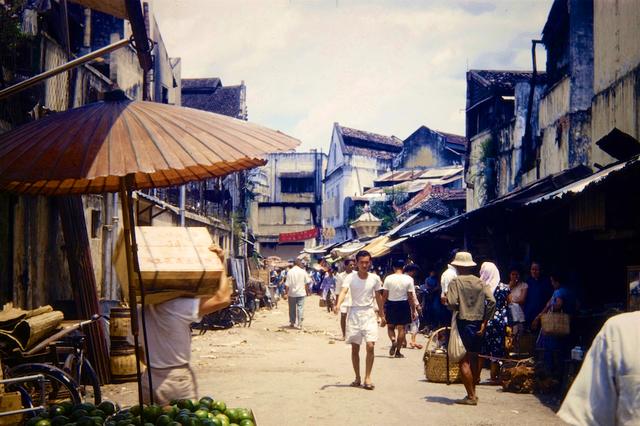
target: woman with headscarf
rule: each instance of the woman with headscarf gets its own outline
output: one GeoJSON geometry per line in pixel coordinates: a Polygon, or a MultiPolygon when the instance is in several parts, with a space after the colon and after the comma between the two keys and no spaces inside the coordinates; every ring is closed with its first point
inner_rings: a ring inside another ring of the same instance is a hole
{"type": "MultiPolygon", "coordinates": [[[[480,279],[486,283],[490,288],[496,302],[495,312],[492,318],[488,321],[482,354],[490,357],[503,358],[505,355],[505,348],[506,328],[508,324],[508,297],[511,291],[509,286],[500,281],[500,274],[495,264],[490,262],[485,262],[481,265],[480,274],[480,279]]],[[[491,383],[498,384],[499,366],[498,361],[491,359],[491,383]]]]}

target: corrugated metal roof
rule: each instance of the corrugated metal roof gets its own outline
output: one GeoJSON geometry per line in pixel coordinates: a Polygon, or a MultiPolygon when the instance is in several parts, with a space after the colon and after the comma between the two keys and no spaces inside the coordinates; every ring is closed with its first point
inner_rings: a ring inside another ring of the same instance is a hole
{"type": "Polygon", "coordinates": [[[529,205],[536,204],[543,201],[560,198],[567,194],[572,193],[574,194],[579,193],[586,189],[589,185],[597,183],[607,178],[610,173],[618,171],[638,162],[638,156],[633,159],[610,167],[602,170],[592,175],[551,192],[545,194],[541,196],[528,201],[524,205],[529,205]]]}

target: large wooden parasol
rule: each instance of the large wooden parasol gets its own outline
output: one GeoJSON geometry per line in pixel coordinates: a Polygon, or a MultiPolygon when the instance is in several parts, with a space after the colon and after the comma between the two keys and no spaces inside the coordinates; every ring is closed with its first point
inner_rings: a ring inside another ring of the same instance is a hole
{"type": "MultiPolygon", "coordinates": [[[[216,177],[266,164],[264,157],[271,152],[295,149],[299,141],[282,133],[243,121],[204,111],[149,102],[127,100],[121,91],[107,93],[105,100],[49,116],[0,135],[0,191],[37,195],[57,195],[120,192],[129,282],[131,286],[139,285],[142,302],[142,321],[144,334],[144,286],[140,285],[140,276],[135,237],[132,204],[132,190],[178,185],[193,181],[216,177]]],[[[138,382],[140,405],[142,400],[136,302],[136,292],[131,289],[129,293],[138,368],[138,382]]]]}

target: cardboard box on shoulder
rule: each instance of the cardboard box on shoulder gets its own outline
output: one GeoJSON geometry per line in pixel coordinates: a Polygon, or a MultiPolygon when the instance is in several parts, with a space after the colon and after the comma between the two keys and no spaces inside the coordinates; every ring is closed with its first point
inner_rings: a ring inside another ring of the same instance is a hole
{"type": "MultiPolygon", "coordinates": [[[[148,296],[144,299],[151,304],[173,299],[177,297],[210,295],[215,293],[219,287],[221,280],[226,278],[223,262],[217,254],[208,248],[214,244],[206,227],[192,227],[152,226],[152,227],[135,227],[138,250],[138,256],[143,285],[148,296]]],[[[116,247],[114,262],[119,279],[122,284],[123,296],[128,300],[129,288],[124,240],[123,234],[121,231],[116,247]]],[[[135,288],[139,299],[139,288],[135,288]]]]}

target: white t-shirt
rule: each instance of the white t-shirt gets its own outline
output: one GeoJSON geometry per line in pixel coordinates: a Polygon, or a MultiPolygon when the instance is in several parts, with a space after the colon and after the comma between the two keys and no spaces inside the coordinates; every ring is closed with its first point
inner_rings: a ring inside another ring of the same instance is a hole
{"type": "MultiPolygon", "coordinates": [[[[200,298],[178,298],[159,304],[145,306],[146,324],[150,363],[152,368],[165,368],[182,366],[190,362],[191,354],[191,336],[190,323],[200,321],[199,312],[200,298]]],[[[140,328],[140,344],[144,346],[142,328],[140,328]]],[[[138,307],[139,314],[142,309],[138,307]]],[[[141,323],[141,315],[139,317],[141,323]]]]}
{"type": "Polygon", "coordinates": [[[290,269],[287,275],[285,284],[288,288],[288,297],[302,297],[307,296],[306,287],[311,281],[309,274],[303,269],[296,265],[290,269]]]}
{"type": "Polygon", "coordinates": [[[409,294],[414,292],[414,279],[408,275],[394,273],[386,276],[382,289],[388,291],[388,301],[403,301],[408,300],[409,294]]]}
{"type": "MultiPolygon", "coordinates": [[[[336,275],[336,294],[339,295],[343,287],[345,280],[355,272],[353,270],[350,274],[345,271],[344,271],[337,274],[336,275]]],[[[350,306],[350,293],[347,293],[343,302],[342,306],[350,306]]]]}
{"type": "Polygon", "coordinates": [[[607,321],[593,341],[592,345],[586,355],[579,373],[568,392],[557,415],[570,425],[638,425],[640,417],[640,357],[638,353],[640,346],[640,311],[618,314],[607,321]]]}
{"type": "Polygon", "coordinates": [[[457,277],[457,273],[456,269],[452,265],[448,265],[447,270],[442,273],[440,281],[441,287],[441,297],[445,297],[448,290],[448,286],[453,278],[457,277]]]}
{"type": "Polygon", "coordinates": [[[355,307],[374,307],[375,293],[381,289],[382,283],[378,275],[370,272],[365,280],[360,278],[356,271],[348,276],[344,281],[343,286],[349,289],[351,300],[350,306],[355,307]]]}

